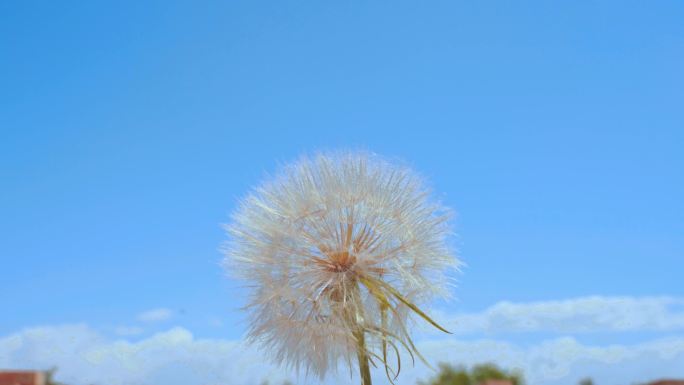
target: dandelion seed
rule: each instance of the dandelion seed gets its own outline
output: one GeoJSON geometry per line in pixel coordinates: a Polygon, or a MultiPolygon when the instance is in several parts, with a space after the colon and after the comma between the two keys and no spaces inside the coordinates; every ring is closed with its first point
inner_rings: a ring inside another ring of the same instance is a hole
{"type": "Polygon", "coordinates": [[[453,255],[446,241],[449,233],[446,210],[431,199],[420,178],[409,169],[393,165],[374,155],[365,153],[339,152],[303,158],[283,170],[280,175],[256,189],[243,201],[226,229],[231,237],[225,248],[224,265],[229,272],[249,283],[251,292],[247,308],[250,316],[248,339],[271,352],[278,363],[318,375],[321,379],[341,362],[358,367],[363,385],[371,385],[370,365],[381,366],[392,383],[401,369],[401,350],[407,351],[412,360],[416,357],[422,359],[409,334],[410,321],[421,319],[447,332],[418,307],[436,296],[447,296],[448,288],[447,268],[458,268],[459,262],[453,255]]]}

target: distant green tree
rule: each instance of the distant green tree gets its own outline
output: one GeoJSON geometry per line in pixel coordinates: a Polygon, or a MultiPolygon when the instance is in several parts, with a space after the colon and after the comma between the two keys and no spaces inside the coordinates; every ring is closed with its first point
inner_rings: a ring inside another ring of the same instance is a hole
{"type": "Polygon", "coordinates": [[[427,382],[419,381],[418,385],[473,385],[469,373],[461,366],[456,366],[444,363],[439,363],[439,371],[436,376],[427,382]]]}
{"type": "Polygon", "coordinates": [[[464,367],[441,363],[439,366],[439,371],[435,377],[426,382],[419,381],[418,385],[477,385],[487,380],[495,379],[502,380],[510,380],[513,385],[524,385],[523,377],[521,373],[516,371],[508,372],[501,369],[497,366],[493,364],[482,364],[474,366],[469,372],[464,367]]]}
{"type": "Polygon", "coordinates": [[[481,383],[487,380],[510,380],[513,385],[523,385],[523,378],[522,373],[516,371],[508,372],[504,371],[494,364],[488,363],[474,366],[471,370],[471,377],[474,383],[477,384],[481,383]]]}
{"type": "Polygon", "coordinates": [[[64,383],[58,382],[54,380],[54,376],[58,369],[57,367],[54,367],[46,371],[46,385],[65,385],[64,383]]]}
{"type": "Polygon", "coordinates": [[[594,385],[592,378],[586,377],[588,378],[583,378],[583,379],[579,381],[579,385],[594,385]]]}

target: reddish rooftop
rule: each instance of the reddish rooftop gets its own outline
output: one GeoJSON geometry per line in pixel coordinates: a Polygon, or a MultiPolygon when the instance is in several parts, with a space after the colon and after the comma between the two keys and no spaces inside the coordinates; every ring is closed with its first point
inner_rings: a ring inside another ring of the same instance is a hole
{"type": "Polygon", "coordinates": [[[44,372],[36,371],[6,371],[0,370],[0,385],[46,385],[46,377],[44,372]]]}
{"type": "Polygon", "coordinates": [[[666,379],[662,379],[660,380],[654,381],[647,384],[648,385],[684,385],[684,380],[666,379]]]}

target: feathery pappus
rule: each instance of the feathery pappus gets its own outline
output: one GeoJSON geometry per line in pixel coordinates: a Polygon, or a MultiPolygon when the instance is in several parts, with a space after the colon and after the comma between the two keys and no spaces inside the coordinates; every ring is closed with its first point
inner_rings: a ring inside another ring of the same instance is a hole
{"type": "Polygon", "coordinates": [[[370,365],[383,367],[390,381],[396,379],[401,367],[401,350],[407,351],[412,360],[422,358],[408,333],[413,320],[423,320],[443,331],[420,307],[435,296],[448,296],[448,269],[458,267],[460,263],[449,246],[449,212],[431,197],[421,178],[408,168],[390,163],[375,154],[360,152],[332,152],[303,158],[283,168],[280,173],[251,192],[240,204],[226,228],[230,238],[225,247],[224,267],[230,274],[247,282],[251,290],[248,302],[249,322],[248,339],[270,352],[277,362],[318,375],[321,379],[343,361],[351,368],[358,365],[363,385],[370,385],[370,365]]]}

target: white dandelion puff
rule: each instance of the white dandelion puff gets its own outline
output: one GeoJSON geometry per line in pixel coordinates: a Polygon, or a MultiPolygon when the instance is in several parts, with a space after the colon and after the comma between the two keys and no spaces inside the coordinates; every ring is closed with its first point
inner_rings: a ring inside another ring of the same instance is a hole
{"type": "Polygon", "coordinates": [[[230,239],[225,248],[224,266],[232,274],[246,281],[251,289],[247,308],[251,319],[247,338],[270,352],[277,362],[318,375],[321,379],[341,361],[359,368],[363,385],[370,385],[369,364],[383,366],[390,381],[395,380],[401,367],[401,350],[421,358],[412,341],[408,330],[411,319],[421,319],[446,332],[418,307],[437,295],[448,295],[448,268],[457,268],[459,263],[448,246],[448,211],[433,200],[419,177],[407,168],[395,166],[372,154],[347,152],[338,152],[306,157],[284,168],[277,177],[257,188],[241,202],[231,224],[226,226],[230,239]]]}

